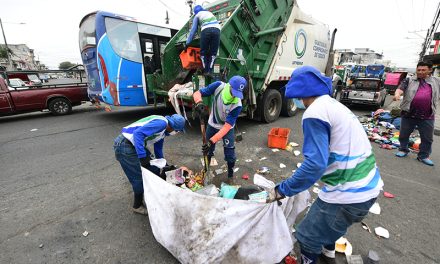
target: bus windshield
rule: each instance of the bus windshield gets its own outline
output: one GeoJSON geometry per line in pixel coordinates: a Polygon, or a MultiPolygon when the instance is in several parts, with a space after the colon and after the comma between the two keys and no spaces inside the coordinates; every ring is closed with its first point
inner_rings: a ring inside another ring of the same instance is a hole
{"type": "Polygon", "coordinates": [[[137,24],[130,21],[126,21],[109,17],[105,17],[105,23],[108,37],[112,47],[117,54],[121,57],[128,60],[140,63],[142,63],[142,54],[140,46],[139,35],[137,27],[137,24]]]}

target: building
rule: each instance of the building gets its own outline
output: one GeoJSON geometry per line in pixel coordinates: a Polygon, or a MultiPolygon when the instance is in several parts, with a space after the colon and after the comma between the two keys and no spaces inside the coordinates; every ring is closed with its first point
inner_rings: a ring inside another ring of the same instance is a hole
{"type": "MultiPolygon", "coordinates": [[[[0,66],[5,66],[8,70],[36,70],[40,69],[40,62],[35,60],[34,50],[29,48],[26,44],[8,44],[9,50],[11,51],[11,55],[12,64],[13,68],[11,69],[10,68],[7,58],[0,58],[0,66]]],[[[3,49],[5,49],[5,44],[0,44],[3,49]]]]}
{"type": "Polygon", "coordinates": [[[367,64],[365,65],[371,64],[375,64],[382,60],[383,59],[383,55],[384,54],[375,52],[375,51],[368,48],[355,48],[354,52],[360,57],[360,64],[367,64]]]}
{"type": "Polygon", "coordinates": [[[387,60],[383,60],[383,53],[378,53],[371,49],[367,48],[355,48],[354,52],[350,49],[335,49],[334,61],[334,65],[340,65],[344,63],[351,63],[367,65],[372,64],[382,64],[386,66],[390,66],[391,61],[387,60]]]}

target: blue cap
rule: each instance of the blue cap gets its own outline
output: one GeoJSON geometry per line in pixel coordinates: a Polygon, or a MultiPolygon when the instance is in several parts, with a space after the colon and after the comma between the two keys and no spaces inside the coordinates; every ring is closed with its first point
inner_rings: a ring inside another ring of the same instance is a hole
{"type": "Polygon", "coordinates": [[[231,94],[235,97],[240,98],[238,99],[243,99],[243,91],[247,84],[247,82],[245,78],[241,76],[233,76],[229,81],[229,83],[231,87],[231,94]]]}
{"type": "Polygon", "coordinates": [[[174,114],[171,116],[165,116],[165,117],[168,121],[168,123],[173,130],[178,131],[183,131],[185,127],[185,122],[186,122],[183,116],[178,114],[174,114]]]}
{"type": "Polygon", "coordinates": [[[321,74],[319,70],[314,67],[310,66],[303,66],[298,68],[293,72],[289,81],[286,86],[285,93],[285,98],[304,98],[325,95],[331,95],[332,91],[332,79],[326,76],[321,74]]]}
{"type": "Polygon", "coordinates": [[[205,11],[203,7],[200,5],[196,5],[194,8],[194,14],[197,14],[201,11],[205,11]]]}

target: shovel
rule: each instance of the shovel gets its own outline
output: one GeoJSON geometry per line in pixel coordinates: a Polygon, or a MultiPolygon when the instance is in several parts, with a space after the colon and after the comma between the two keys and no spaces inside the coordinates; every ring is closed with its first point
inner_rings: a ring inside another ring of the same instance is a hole
{"type": "MultiPolygon", "coordinates": [[[[204,165],[203,176],[204,186],[210,185],[209,184],[210,181],[209,176],[209,166],[208,155],[203,154],[205,155],[203,156],[204,160],[204,165]]],[[[203,117],[200,117],[201,130],[203,143],[204,145],[207,143],[206,134],[206,125],[205,121],[203,117]]]]}

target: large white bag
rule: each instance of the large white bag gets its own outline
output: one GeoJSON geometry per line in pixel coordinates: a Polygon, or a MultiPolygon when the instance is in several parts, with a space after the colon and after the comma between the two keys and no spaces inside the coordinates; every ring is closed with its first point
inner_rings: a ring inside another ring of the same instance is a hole
{"type": "Polygon", "coordinates": [[[147,206],[150,223],[154,235],[157,241],[182,263],[266,263],[276,263],[281,261],[293,248],[290,226],[294,223],[297,214],[307,207],[307,202],[310,197],[308,190],[296,196],[283,200],[283,205],[278,207],[277,203],[264,204],[241,200],[234,200],[202,195],[175,186],[164,181],[146,169],[142,168],[145,201],[147,206]]]}

